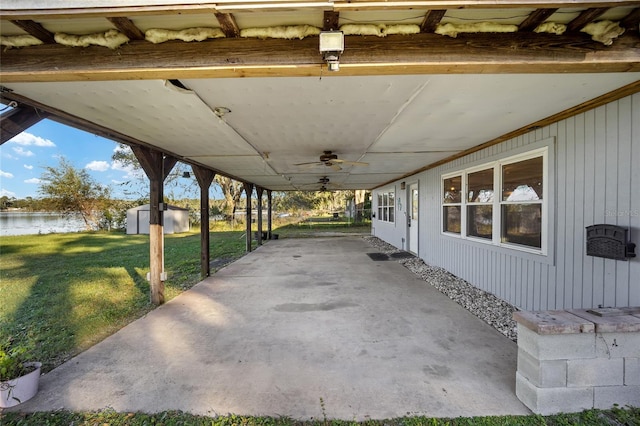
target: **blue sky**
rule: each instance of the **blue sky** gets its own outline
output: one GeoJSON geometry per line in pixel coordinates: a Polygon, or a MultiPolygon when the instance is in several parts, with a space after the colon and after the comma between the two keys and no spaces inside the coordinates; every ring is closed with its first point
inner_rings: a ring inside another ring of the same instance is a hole
{"type": "MultiPolygon", "coordinates": [[[[113,162],[111,158],[118,144],[110,140],[48,120],[43,120],[0,146],[0,196],[7,196],[21,199],[29,196],[39,198],[39,180],[47,166],[57,166],[61,156],[67,158],[76,169],[84,169],[99,183],[111,188],[113,198],[136,198],[148,196],[148,185],[138,173],[113,162]],[[128,189],[122,183],[131,182],[133,186],[128,189]],[[134,192],[135,195],[127,196],[125,192],[134,192]]],[[[191,184],[192,190],[186,192],[182,189],[166,188],[164,193],[178,199],[184,197],[199,198],[198,184],[191,184]]],[[[211,197],[218,198],[218,194],[212,193],[211,197]]]]}

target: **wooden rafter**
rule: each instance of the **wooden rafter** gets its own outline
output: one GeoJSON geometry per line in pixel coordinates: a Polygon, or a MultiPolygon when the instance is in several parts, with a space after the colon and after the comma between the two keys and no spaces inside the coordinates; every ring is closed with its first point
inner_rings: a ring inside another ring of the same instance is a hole
{"type": "Polygon", "coordinates": [[[41,24],[36,22],[32,20],[12,20],[11,22],[15,25],[22,29],[39,40],[46,44],[55,44],[54,34],[44,28],[41,24]]]}
{"type": "Polygon", "coordinates": [[[129,18],[123,17],[107,17],[108,20],[121,32],[125,35],[131,40],[144,40],[145,38],[144,34],[129,18]]]}
{"type": "Polygon", "coordinates": [[[586,25],[590,23],[606,12],[610,8],[591,8],[584,11],[577,17],[570,22],[567,26],[567,32],[578,31],[586,25]]]}
{"type": "Polygon", "coordinates": [[[324,11],[323,22],[323,31],[338,30],[339,26],[339,12],[331,11],[324,11]]]}
{"type": "Polygon", "coordinates": [[[552,15],[559,9],[556,8],[550,8],[546,9],[538,9],[531,13],[518,27],[518,31],[532,31],[536,28],[552,15]]]}
{"type": "Polygon", "coordinates": [[[220,25],[222,30],[227,38],[236,38],[240,36],[240,30],[236,21],[233,15],[229,13],[222,13],[216,12],[215,15],[220,25]]]}
{"type": "MultiPolygon", "coordinates": [[[[85,80],[101,80],[284,76],[318,76],[323,63],[317,47],[317,38],[311,37],[301,40],[220,39],[208,42],[192,43],[165,43],[156,45],[141,41],[129,43],[114,51],[100,47],[86,47],[79,56],[77,49],[58,45],[36,46],[29,48],[0,51],[0,82],[75,81],[81,76],[85,80]]],[[[341,70],[336,75],[364,75],[438,73],[531,73],[560,72],[611,72],[640,71],[640,52],[637,48],[640,38],[635,31],[619,37],[612,46],[605,46],[580,33],[571,33],[563,36],[518,32],[497,36],[493,34],[459,35],[456,39],[433,34],[418,34],[411,36],[390,36],[383,38],[347,36],[345,51],[341,57],[341,70]]]]}
{"type": "Polygon", "coordinates": [[[29,106],[19,106],[0,115],[0,145],[42,120],[48,117],[48,113],[29,106]]]}
{"type": "Polygon", "coordinates": [[[635,29],[637,30],[640,23],[640,7],[633,10],[624,18],[620,21],[620,25],[624,28],[629,29],[635,29]]]}
{"type": "Polygon", "coordinates": [[[446,13],[446,9],[441,9],[437,10],[431,10],[427,11],[424,17],[420,27],[422,33],[433,33],[440,22],[446,13]]]}

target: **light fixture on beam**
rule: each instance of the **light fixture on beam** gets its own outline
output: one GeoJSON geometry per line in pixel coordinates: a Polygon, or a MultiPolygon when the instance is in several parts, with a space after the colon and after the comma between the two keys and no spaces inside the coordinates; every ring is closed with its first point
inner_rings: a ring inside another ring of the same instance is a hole
{"type": "Polygon", "coordinates": [[[319,48],[320,52],[323,56],[323,59],[327,64],[329,71],[339,71],[339,59],[344,50],[344,34],[340,31],[322,31],[319,37],[320,43],[319,48]]]}

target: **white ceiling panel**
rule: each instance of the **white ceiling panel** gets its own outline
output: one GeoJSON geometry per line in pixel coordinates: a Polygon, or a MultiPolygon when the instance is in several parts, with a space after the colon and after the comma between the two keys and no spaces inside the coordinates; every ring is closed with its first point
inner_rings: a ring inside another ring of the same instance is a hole
{"type": "Polygon", "coordinates": [[[323,27],[323,15],[314,11],[304,10],[298,10],[296,11],[282,11],[272,12],[268,14],[257,14],[253,12],[234,11],[233,15],[239,27],[243,29],[247,28],[279,26],[302,25],[310,25],[321,28],[323,27]]]}
{"type": "Polygon", "coordinates": [[[438,152],[434,153],[430,152],[416,153],[369,153],[364,156],[362,161],[368,163],[368,166],[355,166],[351,168],[351,174],[389,173],[402,174],[402,170],[416,170],[426,165],[454,155],[457,151],[451,151],[447,152],[438,152]]]}
{"type": "Polygon", "coordinates": [[[433,163],[638,80],[640,73],[606,74],[564,74],[372,76],[364,77],[201,79],[180,81],[190,90],[179,89],[162,81],[139,81],[7,84],[6,86],[25,96],[125,134],[187,159],[274,190],[314,187],[321,176],[329,176],[332,184],[346,189],[371,188],[412,172],[433,163]],[[336,170],[318,161],[324,150],[331,150],[340,160],[367,162],[369,166],[352,166],[347,163],[338,163],[342,170],[336,170]],[[220,117],[212,111],[217,107],[229,108],[229,112],[220,117]]]}
{"type": "Polygon", "coordinates": [[[216,80],[184,80],[184,84],[197,93],[211,107],[224,106],[232,110],[224,119],[260,152],[269,152],[271,157],[286,156],[288,163],[315,161],[324,150],[339,150],[341,158],[355,160],[365,152],[382,131],[392,120],[403,105],[429,77],[425,76],[377,76],[373,77],[275,78],[220,79],[216,80]]]}
{"type": "Polygon", "coordinates": [[[591,74],[465,75],[434,75],[371,148],[369,152],[413,152],[451,150],[455,149],[462,150],[485,142],[613,90],[623,85],[636,81],[640,77],[639,73],[591,74]]]}
{"type": "Polygon", "coordinates": [[[159,80],[141,81],[93,82],[35,83],[26,84],[19,83],[6,86],[25,96],[103,126],[110,128],[184,157],[203,155],[253,155],[257,153],[238,134],[216,115],[193,93],[175,88],[171,85],[159,80]]]}

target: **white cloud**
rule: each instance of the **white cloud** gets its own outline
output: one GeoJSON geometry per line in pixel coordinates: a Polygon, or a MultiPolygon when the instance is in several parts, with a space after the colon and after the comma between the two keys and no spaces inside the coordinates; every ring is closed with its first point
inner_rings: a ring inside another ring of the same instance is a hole
{"type": "Polygon", "coordinates": [[[126,179],[133,179],[140,178],[145,176],[144,172],[140,169],[136,170],[132,165],[126,165],[126,166],[121,163],[116,161],[117,162],[113,162],[111,168],[118,171],[124,172],[126,173],[124,177],[126,179]]]}
{"type": "Polygon", "coordinates": [[[1,169],[0,171],[0,177],[7,178],[12,178],[15,176],[11,173],[2,171],[1,169]]]}
{"type": "Polygon", "coordinates": [[[35,167],[33,165],[29,165],[25,164],[23,165],[25,169],[31,170],[35,167]]]}
{"type": "Polygon", "coordinates": [[[13,142],[19,145],[28,146],[50,147],[54,147],[56,146],[51,140],[40,137],[27,132],[22,132],[8,141],[9,142],[13,142]]]}
{"type": "Polygon", "coordinates": [[[23,149],[22,147],[13,147],[13,150],[17,155],[26,157],[33,156],[34,154],[32,151],[23,149]]]}
{"type": "Polygon", "coordinates": [[[31,178],[24,181],[26,183],[35,184],[39,184],[43,181],[41,179],[37,178],[31,178]]]}
{"type": "Polygon", "coordinates": [[[0,189],[0,196],[4,196],[16,198],[16,194],[14,192],[6,190],[7,189],[1,188],[0,189]]]}
{"type": "Polygon", "coordinates": [[[104,161],[93,161],[89,163],[84,167],[87,169],[95,171],[102,171],[100,172],[106,171],[110,169],[110,165],[108,162],[104,161]]]}

